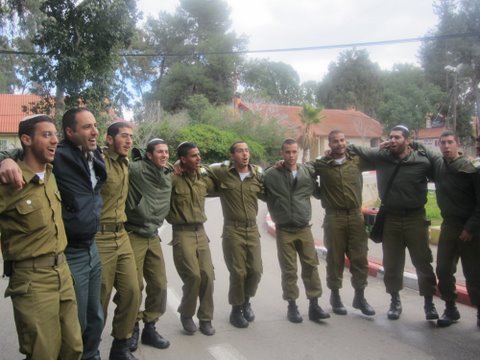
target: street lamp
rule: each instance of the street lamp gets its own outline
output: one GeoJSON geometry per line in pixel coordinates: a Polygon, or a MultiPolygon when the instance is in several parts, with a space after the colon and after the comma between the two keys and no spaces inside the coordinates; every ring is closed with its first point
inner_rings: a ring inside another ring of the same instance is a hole
{"type": "Polygon", "coordinates": [[[452,72],[454,76],[453,91],[453,107],[452,126],[451,130],[456,134],[457,115],[457,108],[458,94],[457,87],[458,77],[458,73],[462,65],[463,64],[459,64],[456,66],[447,65],[443,68],[448,72],[452,72]]]}

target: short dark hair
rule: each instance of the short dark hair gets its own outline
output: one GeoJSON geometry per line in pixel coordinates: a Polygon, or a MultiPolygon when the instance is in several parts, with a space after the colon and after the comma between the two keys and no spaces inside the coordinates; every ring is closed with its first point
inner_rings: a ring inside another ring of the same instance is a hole
{"type": "Polygon", "coordinates": [[[158,144],[164,144],[168,145],[166,141],[162,139],[158,138],[153,138],[155,139],[150,140],[146,148],[146,152],[151,154],[154,152],[155,148],[158,144]]]}
{"type": "Polygon", "coordinates": [[[328,135],[328,141],[330,142],[332,137],[335,135],[340,134],[344,134],[344,132],[339,129],[334,129],[330,131],[328,135]]]}
{"type": "Polygon", "coordinates": [[[177,148],[177,158],[179,159],[182,157],[187,156],[189,151],[192,149],[198,148],[198,147],[195,143],[189,142],[183,142],[179,144],[177,148]]]}
{"type": "MultiPolygon", "coordinates": [[[[47,122],[51,123],[55,125],[55,121],[47,115],[42,114],[38,115],[29,116],[25,118],[19,123],[18,136],[21,140],[21,135],[27,135],[33,138],[37,124],[43,122],[47,122]]],[[[25,151],[25,147],[22,141],[20,141],[23,150],[25,151]]]]}
{"type": "Polygon", "coordinates": [[[285,145],[290,145],[297,144],[299,143],[295,140],[296,139],[288,138],[284,140],[281,146],[282,151],[285,145]]]}
{"type": "Polygon", "coordinates": [[[459,140],[457,135],[451,130],[446,130],[441,133],[440,138],[449,136],[453,136],[456,142],[459,143],[459,140]]]}
{"type": "Polygon", "coordinates": [[[76,123],[76,115],[81,112],[87,111],[90,112],[89,108],[83,107],[75,107],[68,110],[63,114],[62,121],[62,130],[64,134],[65,139],[66,137],[66,128],[68,128],[75,129],[76,123]]]}
{"type": "Polygon", "coordinates": [[[107,135],[114,137],[118,134],[120,129],[123,128],[128,128],[132,129],[133,127],[131,123],[123,121],[117,121],[119,122],[115,122],[108,127],[107,130],[107,135]]]}
{"type": "Polygon", "coordinates": [[[410,137],[410,133],[409,128],[403,125],[396,125],[390,130],[393,131],[401,131],[404,138],[408,138],[410,137]]]}
{"type": "Polygon", "coordinates": [[[244,141],[239,140],[239,141],[234,142],[230,147],[229,152],[230,150],[230,154],[234,154],[236,149],[236,146],[239,144],[245,143],[246,145],[246,142],[244,141]]]}

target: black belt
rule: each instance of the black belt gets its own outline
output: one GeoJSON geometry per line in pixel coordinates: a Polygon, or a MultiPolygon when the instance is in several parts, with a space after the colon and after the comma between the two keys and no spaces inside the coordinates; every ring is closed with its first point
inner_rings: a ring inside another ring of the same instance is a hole
{"type": "Polygon", "coordinates": [[[14,268],[31,268],[52,267],[57,266],[62,264],[66,261],[66,257],[63,252],[58,254],[52,254],[44,255],[33,258],[26,259],[18,261],[14,261],[13,264],[14,268]]]}
{"type": "Polygon", "coordinates": [[[203,224],[185,224],[181,225],[172,225],[173,230],[178,231],[197,231],[202,230],[204,229],[203,224]]]}
{"type": "Polygon", "coordinates": [[[360,208],[355,208],[351,209],[325,209],[326,214],[332,215],[336,214],[337,215],[353,215],[361,213],[361,212],[360,208]]]}
{"type": "Polygon", "coordinates": [[[96,231],[104,233],[107,232],[118,232],[123,230],[124,228],[124,224],[122,223],[100,223],[96,231]]]}
{"type": "Polygon", "coordinates": [[[237,227],[244,227],[244,228],[257,226],[257,222],[255,221],[238,221],[225,219],[224,222],[225,225],[231,225],[237,227]]]}

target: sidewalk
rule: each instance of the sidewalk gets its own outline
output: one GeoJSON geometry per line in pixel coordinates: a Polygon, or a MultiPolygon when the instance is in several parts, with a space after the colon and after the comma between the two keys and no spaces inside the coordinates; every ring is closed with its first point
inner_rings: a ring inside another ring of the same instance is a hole
{"type": "MultiPolygon", "coordinates": [[[[316,249],[321,258],[325,258],[327,251],[323,242],[323,233],[322,224],[324,216],[324,210],[321,206],[320,201],[312,198],[312,230],[315,240],[316,249]]],[[[368,255],[369,269],[369,275],[374,277],[383,278],[384,271],[382,264],[382,245],[369,240],[368,243],[369,251],[368,255]]],[[[465,286],[465,279],[460,262],[459,262],[455,276],[457,281],[457,302],[468,305],[471,305],[465,286]]],[[[404,286],[413,289],[418,290],[417,276],[409,255],[407,249],[406,253],[404,279],[404,286]]],[[[268,232],[275,237],[275,226],[268,214],[266,221],[268,228],[268,232]]],[[[436,265],[437,245],[430,245],[434,261],[432,265],[435,272],[436,265]]],[[[348,258],[344,260],[347,267],[349,266],[348,258]]]]}

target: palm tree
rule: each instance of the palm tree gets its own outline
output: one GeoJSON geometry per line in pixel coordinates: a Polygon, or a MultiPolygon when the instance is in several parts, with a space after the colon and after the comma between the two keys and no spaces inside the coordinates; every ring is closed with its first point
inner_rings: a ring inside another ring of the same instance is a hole
{"type": "Polygon", "coordinates": [[[311,125],[320,123],[324,116],[320,114],[323,110],[323,107],[317,108],[309,104],[303,103],[302,110],[299,114],[301,121],[305,128],[303,135],[303,143],[302,147],[303,149],[302,164],[309,160],[310,156],[310,149],[314,141],[314,135],[311,129],[311,125]]]}

